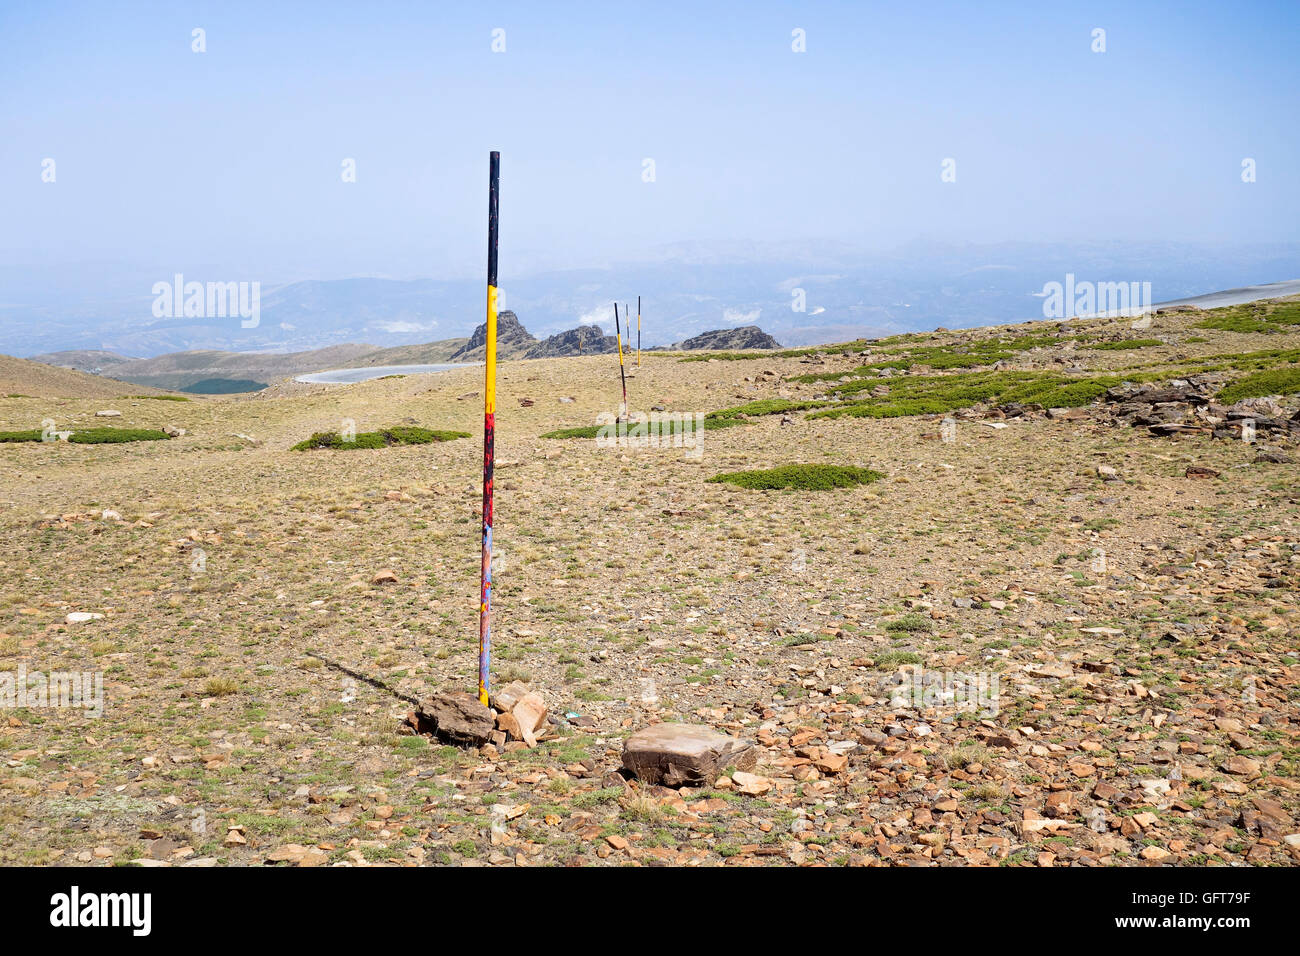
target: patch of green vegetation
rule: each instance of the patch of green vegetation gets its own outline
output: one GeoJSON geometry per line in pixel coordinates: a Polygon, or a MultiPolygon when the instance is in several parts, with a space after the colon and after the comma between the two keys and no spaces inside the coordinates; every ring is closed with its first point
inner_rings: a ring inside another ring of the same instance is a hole
{"type": "Polygon", "coordinates": [[[29,429],[31,430],[7,431],[0,432],[0,443],[38,442],[42,440],[42,432],[38,429],[29,429]]]}
{"type": "Polygon", "coordinates": [[[310,438],[291,447],[296,451],[324,448],[344,450],[359,449],[374,449],[394,446],[428,444],[470,437],[469,433],[402,426],[384,429],[377,431],[356,433],[351,442],[336,432],[315,433],[310,438]]]}
{"type": "Polygon", "coordinates": [[[195,382],[178,390],[194,394],[231,394],[260,391],[270,386],[266,383],[251,380],[216,378],[210,378],[195,382]]]}
{"type": "Polygon", "coordinates": [[[930,621],[918,613],[910,612],[886,623],[885,630],[891,632],[929,632],[931,628],[930,621]]]}
{"type": "Polygon", "coordinates": [[[678,360],[682,362],[699,362],[714,359],[724,361],[735,361],[752,360],[769,357],[773,354],[770,350],[759,352],[711,352],[703,354],[687,356],[678,360]]]}
{"type": "MultiPolygon", "coordinates": [[[[652,423],[639,423],[634,420],[622,427],[611,424],[560,429],[543,434],[539,437],[550,439],[585,439],[601,437],[615,440],[621,432],[631,439],[650,437],[652,423]]],[[[692,435],[695,429],[695,421],[692,413],[664,413],[664,417],[658,420],[656,433],[661,440],[675,437],[679,432],[684,437],[692,435]]],[[[714,430],[748,423],[732,418],[714,418],[706,416],[702,426],[704,430],[714,430]]]]}
{"type": "Polygon", "coordinates": [[[808,384],[823,381],[832,381],[847,377],[856,378],[877,377],[876,373],[882,369],[890,368],[903,371],[910,369],[914,363],[908,359],[897,359],[881,362],[871,363],[846,370],[807,374],[791,378],[790,381],[808,384]]]}
{"type": "Polygon", "coordinates": [[[1284,327],[1288,325],[1300,325],[1300,302],[1257,302],[1213,311],[1213,314],[1196,324],[1194,328],[1211,329],[1244,333],[1271,333],[1287,331],[1284,327]]]}
{"type": "Polygon", "coordinates": [[[1211,329],[1244,333],[1265,333],[1280,331],[1266,322],[1246,314],[1222,316],[1206,319],[1196,324],[1194,328],[1211,329]]]}
{"type": "Polygon", "coordinates": [[[132,395],[127,398],[165,401],[182,402],[188,402],[192,400],[186,396],[176,395],[132,395]]]}
{"type": "MultiPolygon", "coordinates": [[[[919,376],[889,380],[889,395],[852,400],[842,405],[813,412],[808,418],[868,417],[883,418],[927,414],[940,414],[982,403],[1010,403],[1037,404],[1047,407],[1073,407],[1089,404],[1121,380],[1115,376],[1073,377],[1060,374],[1023,371],[1002,372],[988,371],[938,376],[919,376]]],[[[846,396],[874,387],[875,381],[845,383],[830,390],[846,396]]]]}
{"type": "Polygon", "coordinates": [[[1144,348],[1163,344],[1160,340],[1147,338],[1145,339],[1132,339],[1110,342],[1099,342],[1086,347],[1093,350],[1123,350],[1144,348]]]}
{"type": "Polygon", "coordinates": [[[104,427],[74,431],[68,440],[72,443],[85,444],[118,443],[141,441],[167,440],[169,436],[163,431],[154,429],[109,428],[104,427]]]}
{"type": "Polygon", "coordinates": [[[824,401],[798,401],[778,398],[757,400],[743,405],[723,409],[708,413],[705,420],[731,419],[741,415],[752,416],[760,416],[823,407],[832,403],[824,401]]]}
{"type": "Polygon", "coordinates": [[[883,473],[869,469],[855,467],[818,464],[793,464],[770,469],[732,472],[719,474],[706,480],[711,483],[728,483],[751,489],[777,489],[826,490],[872,483],[884,477],[883,473]]]}
{"type": "Polygon", "coordinates": [[[1246,376],[1231,383],[1219,391],[1218,396],[1220,401],[1229,404],[1248,398],[1290,394],[1300,391],[1300,368],[1278,368],[1258,372],[1246,376]]]}
{"type": "MultiPolygon", "coordinates": [[[[118,443],[141,441],[168,440],[169,436],[161,430],[100,427],[73,431],[67,442],[78,444],[95,444],[118,443]]],[[[0,433],[0,443],[31,442],[41,442],[44,434],[39,430],[34,429],[0,433]]]]}

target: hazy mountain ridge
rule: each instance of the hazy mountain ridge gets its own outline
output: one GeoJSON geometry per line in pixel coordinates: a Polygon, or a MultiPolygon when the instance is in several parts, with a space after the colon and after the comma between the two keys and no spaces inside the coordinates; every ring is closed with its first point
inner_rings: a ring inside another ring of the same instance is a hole
{"type": "MultiPolygon", "coordinates": [[[[532,334],[542,338],[595,322],[607,334],[613,331],[613,302],[632,303],[642,295],[642,344],[662,347],[714,329],[756,324],[789,346],[946,326],[956,328],[1027,320],[1042,316],[1042,302],[1034,292],[1070,273],[1089,281],[1150,281],[1155,302],[1300,275],[1300,243],[1223,246],[1161,242],[1013,243],[974,245],[914,241],[886,253],[843,242],[737,242],[678,242],[633,261],[600,268],[546,272],[514,278],[505,270],[502,306],[527,316],[532,334]]],[[[74,291],[48,279],[14,284],[26,301],[0,304],[0,351],[25,354],[88,349],[143,356],[198,350],[288,353],[359,342],[390,348],[468,337],[482,320],[483,285],[473,280],[354,278],[263,284],[258,326],[244,330],[238,318],[153,318],[147,280],[139,277],[140,295],[97,297],[81,283],[74,291]]],[[[187,279],[247,278],[194,272],[187,279]]]]}

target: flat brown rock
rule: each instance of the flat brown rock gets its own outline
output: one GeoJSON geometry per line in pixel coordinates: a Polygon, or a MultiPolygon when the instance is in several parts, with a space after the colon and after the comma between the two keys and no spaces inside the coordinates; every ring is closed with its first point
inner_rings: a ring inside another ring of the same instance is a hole
{"type": "Polygon", "coordinates": [[[644,728],[628,738],[624,746],[623,765],[643,783],[669,786],[694,785],[711,782],[730,766],[743,771],[751,770],[757,762],[757,750],[752,742],[728,736],[705,726],[673,723],[661,723],[644,728]]]}
{"type": "Polygon", "coordinates": [[[473,695],[466,693],[436,694],[421,704],[416,716],[431,725],[438,739],[457,746],[478,747],[487,742],[496,727],[493,713],[473,695]]]}

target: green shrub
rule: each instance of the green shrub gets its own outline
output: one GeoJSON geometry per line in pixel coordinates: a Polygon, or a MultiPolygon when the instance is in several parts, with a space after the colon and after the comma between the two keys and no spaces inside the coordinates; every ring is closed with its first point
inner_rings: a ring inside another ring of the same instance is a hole
{"type": "Polygon", "coordinates": [[[433,430],[420,427],[399,426],[371,432],[358,432],[352,441],[347,441],[339,432],[323,432],[314,434],[309,438],[291,447],[296,451],[324,448],[339,450],[374,449],[395,446],[428,444],[470,437],[469,433],[457,431],[433,430]]]}
{"type": "Polygon", "coordinates": [[[881,472],[858,467],[817,464],[793,464],[770,469],[722,473],[706,480],[711,483],[728,483],[751,489],[777,489],[826,490],[872,483],[884,477],[881,472]]]}
{"type": "Polygon", "coordinates": [[[930,620],[917,613],[910,612],[886,623],[885,630],[892,632],[929,632],[931,628],[930,620]]]}
{"type": "Polygon", "coordinates": [[[735,361],[754,360],[762,358],[769,358],[773,354],[769,351],[751,353],[741,352],[712,352],[689,356],[679,359],[680,362],[697,362],[715,359],[726,361],[735,361]]]}
{"type": "MultiPolygon", "coordinates": [[[[854,399],[842,405],[826,408],[808,415],[810,419],[848,417],[884,418],[928,414],[940,414],[982,403],[1034,403],[1049,407],[1073,407],[1087,404],[1097,399],[1110,387],[1119,383],[1119,378],[1110,376],[1085,378],[1049,373],[1022,371],[984,371],[949,375],[917,376],[889,380],[889,395],[854,399]]],[[[875,386],[875,381],[845,383],[830,390],[849,397],[875,386]]]]}
{"type": "Polygon", "coordinates": [[[1203,329],[1210,329],[1243,333],[1264,333],[1280,331],[1273,326],[1266,322],[1246,314],[1211,317],[1198,323],[1193,327],[1203,329]]]}
{"type": "Polygon", "coordinates": [[[775,414],[821,407],[831,403],[824,401],[798,401],[778,398],[757,400],[743,405],[723,409],[708,413],[705,420],[732,419],[740,415],[755,416],[775,414]]]}
{"type": "Polygon", "coordinates": [[[74,431],[68,442],[82,444],[120,443],[142,441],[168,440],[169,436],[162,430],[101,427],[74,431]]]}
{"type": "MultiPolygon", "coordinates": [[[[73,431],[68,440],[71,444],[87,444],[120,443],[142,441],[167,440],[169,436],[160,430],[99,427],[73,431]]],[[[0,443],[29,442],[39,442],[43,441],[42,430],[31,429],[22,431],[0,432],[0,443]]]]}
{"type": "Polygon", "coordinates": [[[1144,348],[1163,344],[1159,339],[1131,339],[1112,342],[1100,342],[1086,347],[1094,350],[1123,350],[1144,348]]]}
{"type": "Polygon", "coordinates": [[[269,387],[267,383],[258,382],[253,380],[217,378],[209,378],[181,387],[179,391],[195,394],[233,394],[260,391],[269,387]]]}
{"type": "Polygon", "coordinates": [[[1193,327],[1247,333],[1265,333],[1287,331],[1282,326],[1300,324],[1300,302],[1259,302],[1217,310],[1193,327]]]}
{"type": "Polygon", "coordinates": [[[914,665],[922,664],[924,660],[920,655],[914,652],[896,651],[890,651],[881,655],[874,660],[873,665],[876,669],[884,671],[896,671],[900,666],[909,664],[914,665]]]}
{"type": "Polygon", "coordinates": [[[1225,386],[1218,394],[1218,399],[1228,405],[1247,398],[1292,394],[1300,391],[1300,368],[1279,368],[1259,372],[1246,376],[1225,386]]]}

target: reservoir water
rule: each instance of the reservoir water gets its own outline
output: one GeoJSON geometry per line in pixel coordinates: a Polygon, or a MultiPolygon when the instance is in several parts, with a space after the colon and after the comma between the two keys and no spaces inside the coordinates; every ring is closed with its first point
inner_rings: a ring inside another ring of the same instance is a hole
{"type": "Polygon", "coordinates": [[[409,375],[434,373],[469,367],[480,363],[456,363],[454,364],[420,364],[336,369],[301,375],[295,378],[296,382],[311,384],[353,384],[391,375],[409,375]]]}

